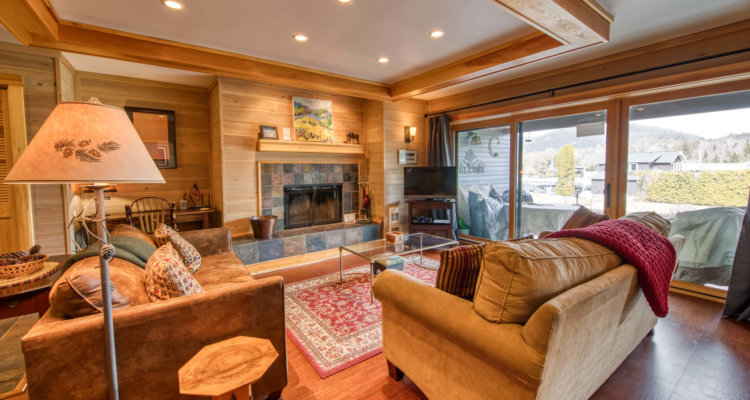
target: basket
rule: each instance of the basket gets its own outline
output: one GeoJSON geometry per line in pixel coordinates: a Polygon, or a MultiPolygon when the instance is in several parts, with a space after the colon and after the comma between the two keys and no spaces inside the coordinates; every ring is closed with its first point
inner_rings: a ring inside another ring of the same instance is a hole
{"type": "Polygon", "coordinates": [[[42,258],[24,263],[5,266],[0,266],[0,279],[6,279],[19,277],[28,275],[32,274],[41,269],[48,258],[45,254],[42,258]]]}

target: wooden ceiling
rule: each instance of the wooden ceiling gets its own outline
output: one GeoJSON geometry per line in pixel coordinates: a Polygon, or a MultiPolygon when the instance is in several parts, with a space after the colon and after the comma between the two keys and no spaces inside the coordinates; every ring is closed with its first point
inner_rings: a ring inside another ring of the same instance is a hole
{"type": "Polygon", "coordinates": [[[22,43],[26,45],[142,63],[176,68],[236,78],[377,100],[394,101],[409,98],[493,74],[608,41],[612,17],[592,0],[495,0],[500,7],[537,29],[536,33],[505,43],[499,43],[496,47],[446,65],[442,65],[391,85],[359,79],[243,55],[79,23],[59,18],[47,0],[4,0],[0,11],[0,22],[22,43]]]}

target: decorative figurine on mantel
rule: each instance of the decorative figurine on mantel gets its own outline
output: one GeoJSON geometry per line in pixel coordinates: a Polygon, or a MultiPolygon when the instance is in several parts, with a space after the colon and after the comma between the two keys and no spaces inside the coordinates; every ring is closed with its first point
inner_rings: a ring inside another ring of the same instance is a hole
{"type": "Polygon", "coordinates": [[[354,144],[355,139],[356,140],[356,144],[360,144],[359,139],[359,134],[355,134],[354,132],[348,132],[346,138],[346,143],[349,144],[354,144]]]}

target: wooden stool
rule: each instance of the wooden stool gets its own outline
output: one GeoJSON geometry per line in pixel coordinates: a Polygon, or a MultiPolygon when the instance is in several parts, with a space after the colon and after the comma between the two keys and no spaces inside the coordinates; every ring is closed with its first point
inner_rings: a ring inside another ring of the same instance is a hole
{"type": "Polygon", "coordinates": [[[269,340],[243,336],[239,336],[204,347],[179,370],[179,381],[180,393],[186,395],[209,396],[215,400],[231,400],[233,395],[239,400],[248,400],[252,399],[251,385],[259,380],[279,355],[269,340]]]}

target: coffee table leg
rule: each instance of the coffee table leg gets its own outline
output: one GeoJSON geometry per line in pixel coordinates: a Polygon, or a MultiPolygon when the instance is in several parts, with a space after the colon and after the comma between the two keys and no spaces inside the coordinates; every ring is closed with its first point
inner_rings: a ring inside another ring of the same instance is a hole
{"type": "Polygon", "coordinates": [[[343,283],[343,271],[342,254],[342,250],[343,249],[339,248],[339,258],[340,276],[340,283],[343,283]]]}
{"type": "Polygon", "coordinates": [[[237,400],[252,400],[253,398],[252,394],[250,390],[250,385],[248,385],[241,388],[236,389],[233,393],[236,399],[237,400]]]}
{"type": "Polygon", "coordinates": [[[372,262],[370,262],[370,298],[371,304],[373,301],[373,292],[372,287],[374,279],[374,263],[372,262]]]}

